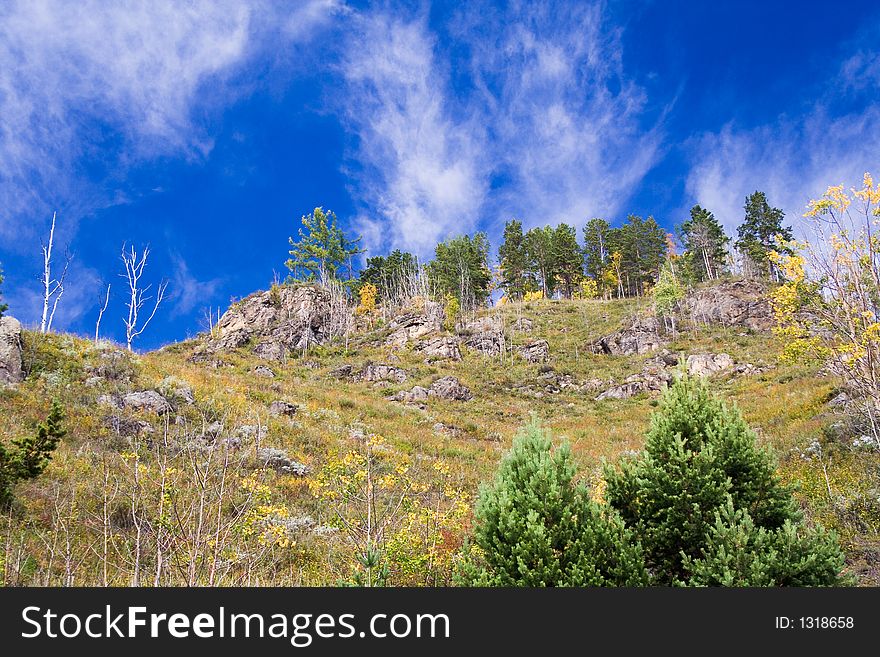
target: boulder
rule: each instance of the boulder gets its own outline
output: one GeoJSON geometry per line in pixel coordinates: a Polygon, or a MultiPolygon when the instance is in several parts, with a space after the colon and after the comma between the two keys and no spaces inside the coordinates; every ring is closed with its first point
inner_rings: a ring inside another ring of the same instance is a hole
{"type": "Polygon", "coordinates": [[[410,391],[400,391],[387,399],[401,402],[406,403],[414,403],[426,400],[430,394],[429,390],[421,386],[414,386],[410,391]]]}
{"type": "Polygon", "coordinates": [[[478,333],[468,336],[464,339],[464,343],[468,348],[489,356],[494,356],[502,354],[505,350],[506,342],[503,332],[496,333],[478,333]]]}
{"type": "Polygon", "coordinates": [[[271,368],[261,365],[254,368],[253,373],[257,376],[265,378],[275,378],[276,374],[271,368]]]}
{"type": "Polygon", "coordinates": [[[17,319],[9,316],[0,317],[0,387],[16,385],[22,381],[24,377],[22,359],[21,325],[17,319]]]}
{"type": "Polygon", "coordinates": [[[290,403],[282,400],[276,400],[271,403],[269,409],[270,414],[274,416],[292,416],[296,414],[299,407],[295,404],[290,403]]]}
{"type": "Polygon", "coordinates": [[[474,398],[470,390],[459,381],[456,377],[450,376],[446,376],[435,381],[431,386],[429,390],[429,395],[436,396],[445,399],[464,401],[468,401],[474,398]]]}
{"type": "Polygon", "coordinates": [[[455,338],[449,337],[437,337],[429,340],[419,342],[415,345],[414,350],[420,353],[428,362],[436,360],[447,360],[460,361],[462,357],[458,342],[455,338]]]}
{"type": "Polygon", "coordinates": [[[713,323],[728,326],[740,326],[755,330],[768,330],[775,324],[773,314],[766,296],[767,288],[765,284],[757,280],[744,279],[732,281],[725,281],[706,287],[698,288],[687,295],[680,303],[680,313],[683,319],[698,323],[713,323]]]}
{"type": "Polygon", "coordinates": [[[123,396],[121,401],[124,408],[136,411],[144,411],[159,414],[165,414],[171,412],[173,408],[169,401],[158,392],[153,390],[147,390],[129,393],[123,396]]]}
{"type": "Polygon", "coordinates": [[[533,322],[530,318],[522,317],[515,321],[512,325],[513,331],[524,332],[532,332],[533,328],[533,322]]]}
{"type": "Polygon", "coordinates": [[[612,355],[622,355],[643,354],[657,351],[662,346],[663,342],[660,336],[660,324],[656,317],[636,317],[631,321],[630,325],[607,336],[601,338],[590,345],[591,350],[595,353],[602,353],[612,355]]]}
{"type": "Polygon", "coordinates": [[[329,370],[328,375],[334,378],[340,379],[344,379],[351,378],[354,372],[354,367],[350,364],[344,364],[329,370]]]}
{"type": "Polygon", "coordinates": [[[520,356],[527,361],[533,363],[546,362],[550,358],[549,343],[545,340],[541,339],[530,342],[525,345],[518,347],[517,350],[520,356]]]}
{"type": "Polygon", "coordinates": [[[426,300],[422,311],[404,313],[392,319],[387,326],[391,331],[384,343],[392,346],[402,346],[410,341],[441,330],[444,319],[444,310],[442,304],[426,300]]]}
{"type": "Polygon", "coordinates": [[[402,383],[406,380],[408,375],[405,370],[392,365],[384,364],[368,363],[363,369],[360,376],[364,381],[372,382],[387,381],[402,383]]]}
{"type": "Polygon", "coordinates": [[[325,288],[315,285],[284,286],[274,286],[271,290],[254,294],[231,306],[219,321],[205,346],[206,353],[232,350],[243,346],[254,339],[257,343],[253,353],[266,360],[283,361],[293,351],[305,349],[312,344],[323,344],[330,338],[332,317],[330,292],[325,288]]]}
{"type": "Polygon", "coordinates": [[[287,474],[302,477],[306,476],[311,472],[311,468],[305,464],[292,460],[284,450],[270,447],[265,447],[257,450],[256,455],[258,461],[263,467],[267,467],[275,470],[281,474],[287,474]]]}
{"type": "Polygon", "coordinates": [[[703,377],[734,370],[734,362],[732,357],[725,353],[717,354],[692,354],[687,357],[686,362],[687,372],[692,376],[698,376],[703,377]]]}
{"type": "Polygon", "coordinates": [[[159,386],[159,391],[167,400],[176,405],[191,405],[195,404],[195,397],[191,386],[182,380],[169,376],[162,381],[159,386]]]}

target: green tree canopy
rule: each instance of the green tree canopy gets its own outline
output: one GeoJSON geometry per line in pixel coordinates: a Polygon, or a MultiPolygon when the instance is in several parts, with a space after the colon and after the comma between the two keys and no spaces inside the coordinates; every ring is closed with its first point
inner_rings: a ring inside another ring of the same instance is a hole
{"type": "Polygon", "coordinates": [[[618,251],[622,254],[621,267],[622,282],[628,294],[633,295],[641,294],[646,284],[653,283],[659,273],[660,266],[664,259],[667,245],[666,233],[652,216],[644,219],[636,215],[629,215],[623,225],[612,234],[612,251],[618,251]]]}
{"type": "Polygon", "coordinates": [[[744,208],[745,216],[743,223],[738,228],[735,246],[745,260],[745,267],[752,273],[762,276],[778,278],[778,272],[768,256],[770,252],[776,250],[782,253],[791,254],[790,249],[780,247],[778,240],[789,241],[793,239],[792,228],[781,225],[785,214],[781,209],[769,206],[765,192],[757,191],[747,197],[744,208]]]}
{"type": "Polygon", "coordinates": [[[350,240],[338,225],[336,215],[331,211],[326,212],[318,206],[311,214],[302,216],[301,220],[302,226],[298,232],[299,239],[289,238],[291,249],[289,253],[291,257],[285,264],[295,279],[316,279],[323,283],[333,280],[339,280],[341,272],[348,270],[348,279],[352,279],[352,266],[351,261],[354,256],[364,252],[358,245],[361,240],[360,236],[350,240]]]}
{"type": "Polygon", "coordinates": [[[553,247],[554,229],[549,226],[531,228],[525,235],[525,250],[530,269],[538,283],[545,298],[549,298],[553,294],[556,284],[553,247]]]}
{"type": "Polygon", "coordinates": [[[512,300],[520,300],[526,290],[528,267],[525,239],[522,228],[522,223],[516,219],[512,219],[505,224],[502,243],[499,248],[498,257],[502,272],[502,279],[501,284],[507,297],[512,300]]]}
{"type": "Polygon", "coordinates": [[[428,275],[437,292],[441,295],[450,295],[459,300],[462,306],[484,303],[488,297],[491,274],[488,263],[489,255],[489,242],[485,233],[479,232],[472,237],[465,235],[459,236],[438,244],[435,250],[435,258],[427,267],[428,275]]]}
{"type": "Polygon", "coordinates": [[[605,219],[593,218],[587,222],[583,229],[584,243],[584,250],[586,273],[595,280],[600,281],[608,265],[610,255],[612,251],[610,247],[613,229],[605,219]]]}
{"type": "Polygon", "coordinates": [[[680,237],[685,249],[684,257],[689,269],[696,281],[716,279],[723,273],[727,256],[727,244],[730,240],[712,212],[698,205],[694,205],[690,211],[690,216],[681,226],[679,230],[680,237]]]}
{"type": "Polygon", "coordinates": [[[571,298],[576,284],[583,276],[584,257],[580,246],[577,241],[577,233],[575,227],[561,222],[553,231],[551,241],[553,277],[559,282],[562,293],[566,298],[571,298]]]}
{"type": "Polygon", "coordinates": [[[379,300],[387,300],[402,293],[403,289],[418,273],[419,266],[416,258],[413,254],[396,249],[386,256],[376,256],[368,258],[365,267],[360,271],[357,288],[368,283],[376,286],[379,300]]]}
{"type": "Polygon", "coordinates": [[[67,434],[64,425],[65,415],[60,403],[54,399],[46,421],[38,425],[35,434],[11,441],[11,450],[0,441],[0,507],[6,507],[12,502],[13,488],[17,481],[34,478],[40,475],[48,464],[61,439],[67,434]]]}
{"type": "Polygon", "coordinates": [[[615,468],[606,468],[606,498],[641,542],[653,583],[663,585],[677,584],[774,585],[795,584],[834,585],[842,582],[843,556],[834,536],[804,526],[803,518],[788,489],[776,475],[774,459],[769,452],[756,446],[756,437],[738,411],[710,395],[703,380],[683,376],[665,392],[660,409],[652,417],[643,453],[615,468]]]}
{"type": "Polygon", "coordinates": [[[633,540],[619,518],[603,509],[591,499],[586,488],[574,482],[575,469],[568,445],[564,443],[553,452],[550,434],[533,422],[517,435],[510,451],[503,459],[494,482],[481,489],[475,509],[474,545],[462,569],[461,579],[463,584],[474,586],[596,586],[611,585],[628,586],[645,584],[648,580],[638,543],[633,540]]]}

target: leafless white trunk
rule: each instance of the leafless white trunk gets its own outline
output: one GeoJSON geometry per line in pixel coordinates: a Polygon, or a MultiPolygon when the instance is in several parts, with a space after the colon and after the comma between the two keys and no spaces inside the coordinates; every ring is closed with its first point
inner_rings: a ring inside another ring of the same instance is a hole
{"type": "Polygon", "coordinates": [[[109,297],[111,286],[111,284],[108,284],[105,297],[105,301],[103,306],[99,312],[96,324],[95,337],[95,343],[97,344],[99,337],[99,331],[102,317],[108,306],[109,302],[109,297]]]}
{"type": "Polygon", "coordinates": [[[149,255],[149,247],[145,247],[143,251],[139,256],[133,245],[128,251],[124,244],[121,257],[125,266],[125,272],[123,276],[127,281],[130,293],[129,301],[127,302],[128,314],[123,320],[126,330],[126,342],[128,350],[132,352],[132,342],[143,333],[155,315],[164,297],[168,282],[163,282],[158,285],[154,304],[152,310],[146,320],[139,326],[140,312],[146,302],[153,297],[145,296],[152,286],[141,287],[140,281],[149,255]]]}
{"type": "Polygon", "coordinates": [[[44,334],[50,331],[59,302],[64,293],[65,280],[72,257],[68,252],[60,278],[53,278],[51,271],[57,213],[53,213],[48,242],[42,245],[43,260],[44,264],[41,282],[43,286],[43,305],[41,317],[40,330],[44,334]]]}

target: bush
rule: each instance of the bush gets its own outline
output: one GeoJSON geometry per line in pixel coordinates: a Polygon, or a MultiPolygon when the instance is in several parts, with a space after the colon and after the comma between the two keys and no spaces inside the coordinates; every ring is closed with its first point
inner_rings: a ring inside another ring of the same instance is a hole
{"type": "Polygon", "coordinates": [[[573,483],[575,471],[568,445],[564,444],[552,453],[550,435],[533,422],[518,435],[511,450],[503,460],[494,483],[482,489],[474,512],[475,518],[474,545],[470,546],[459,577],[460,583],[473,586],[597,586],[646,584],[647,578],[640,547],[613,511],[603,508],[591,499],[586,487],[573,483]]]}
{"type": "Polygon", "coordinates": [[[7,507],[12,501],[13,486],[20,480],[31,479],[40,475],[51,460],[52,453],[66,433],[63,425],[65,417],[60,403],[55,399],[46,421],[38,425],[35,435],[25,437],[13,441],[11,451],[0,442],[0,507],[7,507]]]}
{"type": "Polygon", "coordinates": [[[641,542],[653,584],[728,585],[732,586],[783,585],[832,585],[846,582],[840,575],[844,560],[835,536],[806,526],[789,490],[778,479],[772,454],[756,446],[756,437],[737,410],[710,396],[704,381],[683,376],[664,394],[660,410],[653,415],[644,453],[616,469],[606,468],[606,499],[641,542]]]}

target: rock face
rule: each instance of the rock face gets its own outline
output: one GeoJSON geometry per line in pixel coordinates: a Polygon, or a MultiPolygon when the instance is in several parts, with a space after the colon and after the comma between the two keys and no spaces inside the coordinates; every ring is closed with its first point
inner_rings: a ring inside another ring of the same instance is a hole
{"type": "Polygon", "coordinates": [[[373,382],[386,381],[402,383],[407,379],[407,375],[406,371],[393,365],[383,364],[368,363],[361,372],[360,376],[364,381],[373,382]]]}
{"type": "Polygon", "coordinates": [[[533,322],[530,318],[521,317],[515,321],[512,325],[513,331],[526,332],[532,332],[533,328],[533,322]]]}
{"type": "Polygon", "coordinates": [[[741,280],[722,282],[716,285],[695,290],[681,301],[680,312],[683,319],[701,323],[714,323],[729,326],[740,326],[755,330],[766,330],[772,327],[774,323],[773,314],[766,296],[767,288],[762,282],[745,279],[741,280]]]}
{"type": "Polygon", "coordinates": [[[517,348],[519,355],[525,360],[532,363],[546,362],[550,358],[549,343],[545,340],[541,339],[530,342],[517,348]]]}
{"type": "Polygon", "coordinates": [[[659,333],[660,325],[656,317],[636,317],[629,326],[599,339],[590,346],[594,353],[603,353],[613,355],[626,355],[650,353],[659,349],[663,343],[659,333]]]}
{"type": "Polygon", "coordinates": [[[466,401],[473,399],[473,393],[455,377],[447,376],[434,381],[430,387],[414,386],[410,391],[401,391],[387,399],[407,403],[416,403],[427,400],[431,395],[444,399],[466,401]]]}
{"type": "Polygon", "coordinates": [[[734,366],[734,361],[727,353],[720,353],[718,354],[693,354],[688,356],[686,360],[686,365],[688,373],[693,376],[710,376],[717,373],[733,370],[734,366]]]}
{"type": "Polygon", "coordinates": [[[473,321],[460,327],[459,332],[463,339],[464,344],[470,349],[477,351],[485,355],[495,356],[505,352],[506,342],[501,316],[491,315],[473,321]]]}
{"type": "Polygon", "coordinates": [[[331,312],[330,293],[325,289],[315,286],[283,286],[249,296],[233,306],[222,316],[215,329],[216,337],[211,338],[206,345],[206,352],[211,353],[239,348],[253,339],[258,340],[253,353],[266,360],[283,361],[292,351],[301,350],[313,344],[322,344],[330,338],[331,312]]]}
{"type": "Polygon", "coordinates": [[[422,341],[416,344],[414,350],[420,353],[429,362],[436,360],[447,360],[460,361],[462,357],[458,342],[455,338],[447,337],[437,337],[429,340],[422,341]]]}
{"type": "Polygon", "coordinates": [[[153,390],[146,390],[127,394],[122,397],[122,406],[128,409],[139,411],[145,411],[159,414],[163,414],[171,412],[173,408],[166,398],[159,393],[153,390]]]}
{"type": "Polygon", "coordinates": [[[406,313],[395,317],[389,324],[390,333],[385,342],[392,346],[402,346],[408,342],[440,330],[444,319],[444,310],[442,305],[436,302],[426,301],[423,311],[406,313]]]}
{"type": "Polygon", "coordinates": [[[16,385],[23,380],[22,358],[21,325],[17,319],[9,316],[0,317],[0,387],[16,385]]]}

